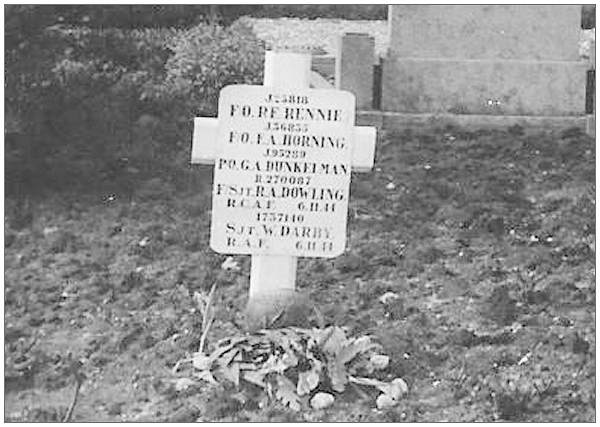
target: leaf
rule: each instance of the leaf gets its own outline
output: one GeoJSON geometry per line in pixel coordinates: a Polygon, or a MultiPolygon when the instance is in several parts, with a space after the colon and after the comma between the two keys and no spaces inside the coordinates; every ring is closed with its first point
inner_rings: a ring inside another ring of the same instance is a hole
{"type": "Polygon", "coordinates": [[[331,383],[333,389],[338,392],[342,392],[345,390],[345,386],[348,381],[348,377],[345,370],[345,366],[336,358],[330,358],[327,362],[327,368],[329,375],[331,383]]]}
{"type": "Polygon", "coordinates": [[[286,367],[285,369],[292,367],[297,366],[298,362],[298,358],[292,353],[291,352],[289,353],[285,353],[283,356],[281,361],[286,367]]]}
{"type": "Polygon", "coordinates": [[[262,372],[267,373],[273,372],[282,373],[288,368],[296,366],[298,363],[298,359],[293,353],[289,352],[281,355],[270,354],[268,359],[264,362],[259,370],[262,372]]]}
{"type": "Polygon", "coordinates": [[[379,346],[378,344],[371,342],[370,337],[362,337],[347,345],[341,349],[338,356],[341,362],[345,364],[353,359],[361,353],[364,353],[371,349],[378,348],[379,346]]]}
{"type": "Polygon", "coordinates": [[[351,365],[348,369],[349,375],[359,375],[357,374],[365,375],[362,373],[373,374],[374,370],[369,360],[364,357],[361,357],[354,360],[351,365]]]}
{"type": "Polygon", "coordinates": [[[370,370],[381,370],[386,368],[389,364],[389,357],[385,355],[381,355],[377,354],[372,356],[371,357],[369,361],[369,366],[368,364],[370,370]]]}
{"type": "Polygon", "coordinates": [[[375,387],[391,398],[397,400],[399,399],[408,392],[408,387],[404,380],[400,378],[396,378],[390,383],[388,383],[374,379],[361,377],[354,377],[350,376],[348,381],[361,385],[365,385],[375,387]]]}
{"type": "Polygon", "coordinates": [[[215,385],[217,384],[217,382],[210,371],[206,370],[205,371],[197,372],[194,375],[200,379],[215,385]]]}
{"type": "Polygon", "coordinates": [[[323,351],[328,354],[337,355],[347,343],[347,339],[345,333],[341,328],[337,327],[332,327],[332,330],[328,337],[322,345],[323,351]]]}
{"type": "Polygon", "coordinates": [[[258,371],[264,374],[266,374],[274,372],[282,374],[287,369],[288,365],[279,357],[273,354],[271,354],[266,362],[262,366],[258,371]]]}
{"type": "Polygon", "coordinates": [[[240,370],[251,370],[253,371],[258,369],[257,365],[251,362],[240,362],[236,364],[239,366],[240,370]]]}
{"type": "Polygon", "coordinates": [[[251,383],[261,387],[264,388],[266,387],[264,380],[265,375],[259,372],[253,371],[246,371],[242,372],[242,378],[247,381],[251,383]]]}
{"type": "Polygon", "coordinates": [[[202,371],[210,369],[210,365],[211,366],[213,361],[212,358],[201,353],[195,353],[192,358],[192,363],[194,368],[199,370],[202,371]]]}
{"type": "Polygon", "coordinates": [[[240,353],[240,349],[234,348],[232,350],[228,352],[223,354],[216,359],[216,361],[220,367],[225,367],[229,365],[240,353]]]}
{"type": "Polygon", "coordinates": [[[362,377],[357,377],[349,376],[349,381],[356,384],[360,385],[364,385],[376,387],[379,387],[387,384],[387,383],[374,379],[362,377]]]}
{"type": "Polygon", "coordinates": [[[239,386],[239,382],[240,372],[239,365],[236,363],[234,363],[229,366],[221,366],[220,371],[225,378],[231,382],[235,384],[236,387],[239,386]]]}
{"type": "Polygon", "coordinates": [[[272,342],[272,343],[281,347],[285,350],[294,351],[292,350],[302,351],[302,346],[300,343],[301,338],[292,328],[287,328],[283,329],[264,330],[260,333],[268,340],[272,342]]]}
{"type": "Polygon", "coordinates": [[[320,329],[316,328],[312,330],[307,332],[303,337],[306,341],[305,348],[310,349],[317,345],[319,336],[316,336],[315,331],[320,331],[320,329]]]}
{"type": "Polygon", "coordinates": [[[309,393],[317,387],[319,383],[319,372],[313,369],[305,372],[301,372],[298,374],[297,393],[300,397],[309,393]]]}
{"type": "Polygon", "coordinates": [[[251,338],[247,336],[238,336],[236,337],[230,337],[224,338],[218,341],[216,344],[217,349],[221,349],[224,351],[226,351],[232,348],[238,344],[248,340],[251,338]]]}
{"type": "Polygon", "coordinates": [[[297,331],[299,331],[292,328],[287,328],[282,330],[287,340],[288,346],[293,349],[299,352],[303,352],[303,347],[301,343],[301,338],[297,331]]]}
{"type": "Polygon", "coordinates": [[[275,392],[276,398],[281,401],[284,405],[288,405],[292,410],[297,411],[301,410],[301,402],[299,396],[296,394],[294,384],[288,379],[282,375],[277,375],[277,388],[275,392]]]}
{"type": "Polygon", "coordinates": [[[246,337],[237,337],[233,338],[228,338],[221,340],[217,343],[217,348],[211,353],[210,358],[214,361],[222,355],[226,353],[237,345],[241,343],[247,339],[246,337]]]}

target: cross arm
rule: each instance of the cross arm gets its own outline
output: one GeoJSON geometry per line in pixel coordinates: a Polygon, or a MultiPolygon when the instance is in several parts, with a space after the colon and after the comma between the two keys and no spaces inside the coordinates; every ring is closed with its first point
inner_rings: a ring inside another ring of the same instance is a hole
{"type": "Polygon", "coordinates": [[[371,126],[355,126],[354,128],[352,146],[352,171],[359,172],[367,172],[372,169],[374,162],[376,139],[376,128],[371,126]]]}
{"type": "MultiPolygon", "coordinates": [[[[217,154],[217,146],[218,118],[213,118],[195,117],[194,124],[191,159],[191,164],[201,164],[210,165],[214,164],[217,154]]],[[[368,126],[354,126],[352,146],[352,170],[356,172],[367,172],[371,170],[373,166],[376,140],[376,128],[368,126]]]]}
{"type": "Polygon", "coordinates": [[[210,165],[214,164],[217,154],[217,143],[218,119],[216,118],[195,117],[194,122],[191,157],[191,164],[201,164],[210,165]]]}

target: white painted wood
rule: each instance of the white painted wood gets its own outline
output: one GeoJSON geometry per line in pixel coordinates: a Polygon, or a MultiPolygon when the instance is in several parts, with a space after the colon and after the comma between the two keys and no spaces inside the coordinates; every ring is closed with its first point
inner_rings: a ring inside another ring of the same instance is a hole
{"type": "MultiPolygon", "coordinates": [[[[250,301],[262,294],[275,294],[289,292],[295,290],[297,264],[297,258],[288,256],[265,256],[251,255],[250,301]]],[[[311,55],[307,54],[267,51],[265,56],[264,75],[264,86],[269,86],[277,88],[308,88],[310,83],[310,73],[311,55]]]]}
{"type": "Polygon", "coordinates": [[[266,294],[279,294],[295,291],[295,285],[297,262],[297,258],[288,256],[267,256],[253,255],[251,258],[251,269],[249,297],[252,298],[266,294]]]}
{"type": "Polygon", "coordinates": [[[210,240],[210,247],[218,253],[258,255],[285,255],[299,257],[336,257],[342,254],[346,246],[347,214],[350,186],[355,115],[354,98],[351,93],[335,90],[293,89],[293,91],[264,86],[234,85],[221,91],[219,102],[219,149],[214,172],[210,240]],[[267,182],[273,175],[264,170],[269,165],[274,167],[294,164],[310,168],[301,178],[282,169],[276,176],[283,178],[275,182],[267,182]],[[304,129],[302,133],[276,129],[265,131],[267,124],[285,122],[294,111],[299,114],[296,124],[304,129]],[[309,134],[329,139],[336,144],[322,146],[306,144],[299,150],[292,145],[284,146],[285,140],[310,140],[309,134]],[[289,96],[290,93],[303,103],[284,107],[276,101],[264,102],[271,97],[289,96]],[[302,117],[301,111],[315,111],[328,112],[326,120],[310,120],[308,115],[302,117]],[[274,193],[271,197],[253,195],[257,188],[268,189],[274,193]],[[268,153],[278,153],[282,150],[292,153],[288,159],[283,160],[268,153]],[[277,148],[265,148],[264,142],[272,139],[277,148]],[[314,191],[314,196],[301,196],[314,191]],[[259,113],[270,118],[258,117],[259,113]]]}
{"type": "MultiPolygon", "coordinates": [[[[214,118],[208,118],[196,117],[194,120],[194,129],[192,147],[191,163],[196,164],[214,165],[217,151],[217,143],[218,119],[214,118]]],[[[368,126],[356,126],[354,129],[354,138],[352,148],[352,170],[356,172],[367,172],[371,170],[373,166],[376,141],[376,128],[368,126]]]]}
{"type": "Polygon", "coordinates": [[[213,165],[217,155],[217,144],[218,122],[217,118],[194,117],[194,122],[191,157],[191,164],[198,164],[213,165]]]}
{"type": "Polygon", "coordinates": [[[267,51],[265,55],[264,76],[264,86],[274,87],[280,89],[308,88],[310,84],[310,79],[311,71],[310,67],[311,63],[311,55],[309,54],[286,52],[267,51]]]}
{"type": "Polygon", "coordinates": [[[376,139],[376,128],[369,126],[356,126],[354,129],[354,138],[352,146],[352,170],[356,172],[367,172],[372,169],[374,162],[376,139]]]}

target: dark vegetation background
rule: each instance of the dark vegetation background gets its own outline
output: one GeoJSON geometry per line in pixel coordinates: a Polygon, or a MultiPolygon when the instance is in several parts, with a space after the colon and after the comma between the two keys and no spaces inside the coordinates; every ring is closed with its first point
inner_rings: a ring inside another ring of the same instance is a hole
{"type": "MultiPolygon", "coordinates": [[[[130,193],[141,179],[149,177],[168,177],[176,185],[189,184],[188,165],[192,120],[195,115],[214,115],[219,89],[230,83],[261,83],[264,47],[244,24],[236,21],[240,16],[360,19],[387,19],[387,5],[9,5],[5,5],[5,145],[6,189],[8,195],[31,195],[46,190],[88,189],[116,185],[130,193]]],[[[592,4],[584,7],[583,27],[593,26],[595,18],[592,4]]]]}
{"type": "Polygon", "coordinates": [[[330,17],[353,19],[384,19],[387,13],[386,5],[243,5],[239,6],[179,5],[87,5],[83,6],[47,5],[6,5],[5,10],[5,103],[7,119],[5,124],[6,188],[8,195],[31,195],[47,190],[92,189],[114,185],[130,193],[143,178],[154,177],[168,178],[176,185],[186,182],[193,116],[215,115],[218,92],[225,85],[235,83],[262,83],[264,47],[245,25],[235,20],[242,15],[265,17],[296,16],[309,18],[330,17]]]}

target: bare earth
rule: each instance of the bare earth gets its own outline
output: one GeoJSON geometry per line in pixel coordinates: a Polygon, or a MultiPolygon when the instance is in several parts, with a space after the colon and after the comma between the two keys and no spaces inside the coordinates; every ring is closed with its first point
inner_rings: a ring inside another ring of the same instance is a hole
{"type": "Polygon", "coordinates": [[[300,260],[297,285],[317,303],[327,323],[347,327],[352,334],[372,334],[392,360],[385,375],[405,378],[410,392],[396,407],[379,412],[371,398],[344,396],[325,410],[295,412],[274,402],[262,409],[238,398],[248,390],[209,386],[199,380],[185,391],[175,391],[176,374],[171,371],[176,362],[197,349],[201,322],[192,292],[205,292],[217,281],[216,320],[207,341],[209,350],[217,339],[239,333],[240,317],[248,287],[249,257],[233,257],[241,271],[222,269],[225,258],[208,249],[211,168],[198,166],[194,182],[176,188],[163,178],[152,183],[129,185],[130,202],[120,180],[102,192],[87,194],[59,194],[31,199],[29,204],[7,198],[5,226],[5,420],[46,421],[63,419],[72,398],[77,373],[83,382],[73,414],[74,421],[304,421],[595,421],[595,141],[575,130],[552,134],[511,129],[506,132],[447,129],[385,134],[378,143],[375,171],[353,177],[350,201],[348,246],[345,254],[334,260],[300,260]],[[378,299],[390,291],[399,297],[385,304],[378,299]]]}

